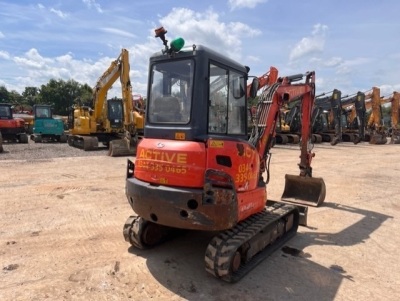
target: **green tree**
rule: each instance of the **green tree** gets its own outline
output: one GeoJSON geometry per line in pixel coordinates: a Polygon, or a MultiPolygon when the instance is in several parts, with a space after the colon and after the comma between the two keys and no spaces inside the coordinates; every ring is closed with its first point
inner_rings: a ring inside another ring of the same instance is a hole
{"type": "Polygon", "coordinates": [[[5,103],[11,102],[9,100],[9,92],[5,86],[0,86],[0,102],[5,103]]]}
{"type": "Polygon", "coordinates": [[[80,100],[82,104],[87,104],[92,105],[93,97],[93,89],[87,84],[83,84],[85,85],[81,85],[80,90],[80,100]]]}
{"type": "Polygon", "coordinates": [[[46,85],[42,85],[40,89],[39,99],[41,103],[52,104],[54,109],[55,114],[63,115],[67,115],[71,107],[74,103],[75,99],[91,99],[91,88],[87,84],[83,85],[79,83],[72,79],[67,81],[51,79],[46,85]]]}
{"type": "Polygon", "coordinates": [[[32,106],[37,103],[38,103],[39,99],[39,95],[40,91],[37,87],[25,87],[25,89],[22,95],[24,99],[24,104],[28,104],[28,105],[32,106]]]}
{"type": "Polygon", "coordinates": [[[21,94],[18,92],[14,90],[12,90],[9,94],[9,102],[13,104],[21,104],[23,102],[23,98],[21,94]]]}

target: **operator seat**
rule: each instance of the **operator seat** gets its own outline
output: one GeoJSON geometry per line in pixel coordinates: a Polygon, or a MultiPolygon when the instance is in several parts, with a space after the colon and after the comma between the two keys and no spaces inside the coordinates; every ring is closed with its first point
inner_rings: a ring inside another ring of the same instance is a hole
{"type": "Polygon", "coordinates": [[[162,122],[177,122],[181,121],[182,117],[180,111],[180,106],[178,98],[171,96],[165,96],[156,99],[155,102],[154,112],[156,116],[155,121],[162,122]]]}

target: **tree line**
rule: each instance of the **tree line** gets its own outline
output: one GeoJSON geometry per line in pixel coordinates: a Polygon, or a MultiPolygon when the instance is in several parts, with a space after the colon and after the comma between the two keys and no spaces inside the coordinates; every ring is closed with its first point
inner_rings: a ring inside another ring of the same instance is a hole
{"type": "Polygon", "coordinates": [[[21,94],[14,90],[10,91],[9,92],[5,86],[0,86],[0,103],[9,103],[17,106],[19,105],[23,106],[27,105],[32,107],[36,104],[50,104],[53,106],[54,114],[61,115],[68,115],[71,107],[78,102],[89,104],[92,104],[92,88],[87,84],[81,84],[72,79],[67,81],[60,79],[58,80],[54,79],[50,79],[48,83],[39,87],[25,87],[24,91],[21,94]]]}
{"type": "MultiPolygon", "coordinates": [[[[5,86],[0,86],[0,103],[10,103],[16,105],[27,105],[32,107],[36,104],[52,104],[54,114],[61,115],[68,115],[72,106],[77,103],[90,105],[92,104],[93,90],[88,84],[81,84],[72,79],[66,81],[61,79],[57,80],[51,78],[48,83],[39,87],[25,87],[24,91],[21,94],[14,90],[9,92],[5,86]]],[[[382,106],[383,119],[388,123],[390,118],[391,110],[391,106],[382,106]]],[[[257,104],[258,100],[258,96],[253,99],[249,99],[249,107],[257,104]]]]}

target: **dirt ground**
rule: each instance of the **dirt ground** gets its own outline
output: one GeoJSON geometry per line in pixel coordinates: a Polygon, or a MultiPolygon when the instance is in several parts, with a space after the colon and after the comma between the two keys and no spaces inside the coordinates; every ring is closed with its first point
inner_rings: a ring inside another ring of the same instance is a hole
{"type": "MultiPolygon", "coordinates": [[[[0,155],[0,300],[260,300],[397,300],[400,295],[400,264],[397,256],[400,244],[400,187],[399,183],[400,165],[399,155],[400,145],[371,145],[364,143],[358,145],[344,144],[333,146],[323,144],[315,145],[314,176],[324,178],[328,191],[323,207],[309,209],[308,227],[300,227],[297,235],[282,248],[272,255],[236,284],[224,283],[208,275],[204,269],[204,252],[211,237],[209,233],[191,232],[154,249],[145,251],[136,250],[123,240],[122,230],[124,222],[132,212],[124,193],[127,157],[111,158],[100,152],[92,156],[14,160],[7,158],[7,152],[0,155]]],[[[278,146],[273,149],[271,180],[269,186],[269,198],[278,200],[283,192],[285,173],[297,174],[298,146],[278,146]]]]}

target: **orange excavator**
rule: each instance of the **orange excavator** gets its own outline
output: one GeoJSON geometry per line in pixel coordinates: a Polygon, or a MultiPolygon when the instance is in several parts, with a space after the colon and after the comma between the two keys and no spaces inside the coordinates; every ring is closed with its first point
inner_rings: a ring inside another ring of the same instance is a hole
{"type": "Polygon", "coordinates": [[[5,103],[0,103],[0,131],[2,135],[2,141],[17,142],[25,144],[29,142],[29,138],[26,132],[25,123],[24,119],[20,118],[14,116],[13,109],[13,105],[5,103]]]}
{"type": "Polygon", "coordinates": [[[366,126],[366,131],[370,138],[369,141],[370,144],[387,144],[387,134],[384,127],[382,123],[382,113],[381,108],[382,102],[380,94],[380,88],[376,87],[373,87],[372,92],[371,98],[370,102],[366,103],[367,110],[371,106],[371,113],[368,119],[366,126]]]}
{"type": "Polygon", "coordinates": [[[400,144],[400,138],[399,119],[399,115],[400,97],[400,93],[396,91],[394,91],[392,96],[390,102],[391,100],[391,134],[390,132],[391,138],[390,143],[393,144],[400,144]]]}
{"type": "MultiPolygon", "coordinates": [[[[268,86],[259,97],[254,124],[249,139],[247,129],[247,83],[249,68],[202,45],[194,45],[183,49],[184,40],[180,37],[169,44],[165,37],[166,31],[163,27],[156,29],[156,37],[160,37],[166,48],[150,57],[146,118],[144,136],[138,146],[135,162],[127,160],[126,197],[135,214],[129,217],[124,225],[123,232],[125,240],[138,249],[150,248],[172,237],[183,229],[208,231],[216,233],[205,250],[205,269],[213,276],[227,282],[236,282],[276,249],[282,247],[297,231],[298,225],[306,223],[307,205],[318,206],[324,201],[326,191],[323,179],[312,176],[311,160],[314,156],[311,141],[311,118],[315,89],[315,72],[274,79],[270,76],[268,86]],[[302,138],[300,148],[299,174],[285,176],[285,188],[280,201],[267,200],[267,186],[270,175],[271,148],[280,109],[283,104],[302,96],[302,138]]],[[[249,94],[254,97],[259,87],[256,79],[249,94]]]]}
{"type": "MultiPolygon", "coordinates": [[[[290,143],[295,144],[299,143],[300,139],[300,135],[296,133],[292,133],[290,130],[290,126],[287,123],[285,119],[285,113],[289,113],[289,110],[283,107],[281,107],[279,112],[279,116],[275,132],[274,141],[278,144],[285,144],[290,143]]],[[[247,98],[253,98],[256,96],[252,96],[251,93],[265,89],[270,86],[277,81],[278,77],[278,70],[274,67],[270,67],[270,70],[266,73],[259,77],[254,77],[252,83],[247,85],[247,98]]],[[[253,106],[249,109],[251,121],[251,124],[253,124],[257,108],[256,106],[253,106]]]]}

